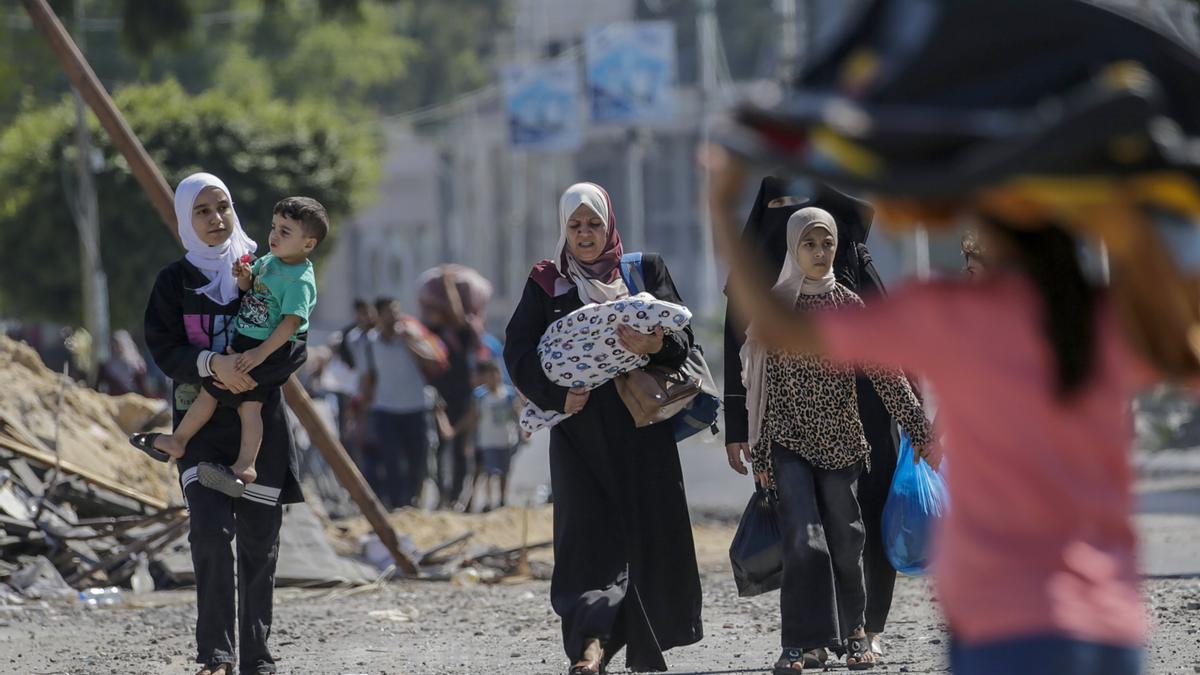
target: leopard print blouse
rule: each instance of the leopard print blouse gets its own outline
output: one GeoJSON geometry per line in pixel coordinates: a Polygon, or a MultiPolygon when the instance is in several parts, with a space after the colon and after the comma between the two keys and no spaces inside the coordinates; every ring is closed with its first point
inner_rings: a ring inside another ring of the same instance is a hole
{"type": "MultiPolygon", "coordinates": [[[[751,451],[755,473],[765,471],[770,474],[770,485],[775,485],[769,450],[775,442],[798,453],[816,468],[836,471],[862,461],[869,470],[870,450],[859,415],[854,368],[835,366],[814,355],[772,350],[765,363],[767,399],[760,441],[751,451]]],[[[919,402],[905,377],[898,371],[863,366],[861,371],[871,379],[886,407],[917,446],[928,444],[931,438],[930,428],[919,402]]],[[[863,306],[862,299],[839,283],[832,292],[815,296],[801,295],[796,304],[797,311],[811,311],[852,305],[863,306]]]]}

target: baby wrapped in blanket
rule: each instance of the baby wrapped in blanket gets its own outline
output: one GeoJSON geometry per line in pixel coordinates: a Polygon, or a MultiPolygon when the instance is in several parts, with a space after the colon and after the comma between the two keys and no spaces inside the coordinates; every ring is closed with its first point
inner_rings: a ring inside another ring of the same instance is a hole
{"type": "MultiPolygon", "coordinates": [[[[537,351],[545,374],[552,381],[565,387],[591,390],[623,373],[645,366],[649,361],[649,356],[630,352],[622,348],[617,336],[617,327],[624,323],[642,333],[648,334],[660,327],[666,332],[683,330],[690,322],[692,314],[686,307],[657,299],[646,292],[632,296],[603,303],[589,304],[552,323],[540,339],[537,351]]],[[[570,415],[555,411],[544,411],[527,401],[520,418],[520,427],[530,433],[545,427],[553,426],[570,415]]]]}

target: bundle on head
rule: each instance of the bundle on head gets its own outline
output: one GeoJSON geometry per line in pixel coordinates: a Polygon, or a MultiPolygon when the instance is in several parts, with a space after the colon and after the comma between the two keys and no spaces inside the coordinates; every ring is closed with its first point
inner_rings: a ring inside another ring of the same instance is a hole
{"type": "Polygon", "coordinates": [[[1131,15],[1082,0],[877,0],[867,3],[796,79],[780,88],[769,101],[752,101],[738,108],[721,143],[742,158],[786,167],[855,192],[869,192],[884,224],[945,224],[966,213],[1005,223],[1010,230],[1051,231],[1104,242],[1112,258],[1112,294],[1129,341],[1167,377],[1200,376],[1200,272],[1178,253],[1200,247],[1200,57],[1181,42],[1131,15]]]}

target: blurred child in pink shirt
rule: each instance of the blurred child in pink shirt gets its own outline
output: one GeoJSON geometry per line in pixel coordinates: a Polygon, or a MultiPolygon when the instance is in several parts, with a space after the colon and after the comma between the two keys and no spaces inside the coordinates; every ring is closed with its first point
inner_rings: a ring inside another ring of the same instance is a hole
{"type": "Polygon", "coordinates": [[[938,594],[954,639],[950,658],[956,675],[988,675],[1019,672],[1023,675],[1129,675],[1139,672],[1147,626],[1139,590],[1132,515],[1134,504],[1129,456],[1133,432],[1130,397],[1153,380],[1122,338],[1106,296],[1083,276],[1072,237],[1056,228],[1022,232],[989,225],[980,233],[988,242],[987,275],[976,282],[942,282],[912,285],[868,307],[810,315],[778,316],[766,339],[781,346],[815,352],[836,360],[898,367],[925,376],[939,396],[939,425],[955,440],[948,478],[951,508],[937,541],[935,572],[938,594]]]}

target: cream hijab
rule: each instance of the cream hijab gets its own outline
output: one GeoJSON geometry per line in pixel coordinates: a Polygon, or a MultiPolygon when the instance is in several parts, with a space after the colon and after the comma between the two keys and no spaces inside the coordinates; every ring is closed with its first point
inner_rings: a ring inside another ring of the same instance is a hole
{"type": "MultiPolygon", "coordinates": [[[[837,227],[832,216],[824,210],[816,207],[809,207],[798,210],[790,216],[787,225],[787,253],[779,276],[771,291],[793,308],[800,295],[820,295],[831,292],[837,284],[833,270],[832,259],[827,273],[819,279],[813,279],[806,276],[799,265],[798,254],[801,242],[808,233],[817,228],[826,230],[833,237],[835,253],[838,241],[837,227]]],[[[765,394],[767,349],[754,338],[753,323],[746,330],[746,338],[739,355],[742,362],[742,377],[747,393],[747,404],[750,446],[754,447],[760,440],[762,423],[766,408],[765,394]]]]}
{"type": "Polygon", "coordinates": [[[584,304],[601,303],[627,297],[629,291],[619,272],[620,259],[623,251],[619,235],[616,231],[610,200],[603,189],[592,183],[583,182],[572,185],[563,194],[559,202],[560,236],[555,251],[554,261],[558,264],[560,273],[569,278],[576,286],[580,299],[584,304]],[[600,217],[606,228],[603,250],[595,262],[585,264],[576,259],[570,252],[567,242],[568,220],[580,205],[585,205],[600,217]]]}
{"type": "Polygon", "coordinates": [[[238,298],[239,291],[236,278],[232,273],[233,264],[244,255],[256,252],[257,244],[244,233],[233,206],[232,195],[222,180],[209,173],[195,173],[182,180],[175,192],[175,210],[180,238],[187,252],[186,259],[201,271],[210,282],[206,285],[197,289],[195,293],[205,295],[220,305],[227,305],[238,298]],[[197,235],[192,224],[192,210],[196,199],[202,190],[209,187],[220,188],[229,199],[231,208],[231,236],[218,246],[208,246],[197,235]]]}

